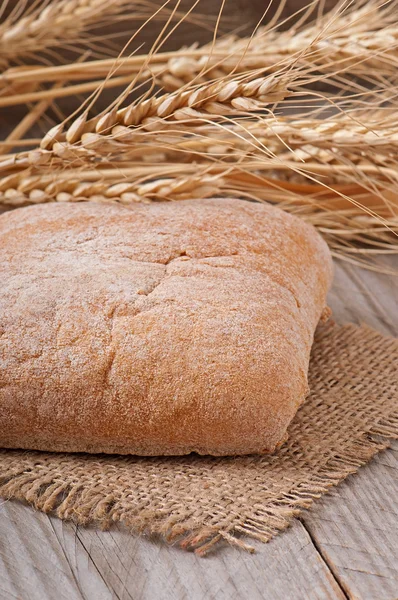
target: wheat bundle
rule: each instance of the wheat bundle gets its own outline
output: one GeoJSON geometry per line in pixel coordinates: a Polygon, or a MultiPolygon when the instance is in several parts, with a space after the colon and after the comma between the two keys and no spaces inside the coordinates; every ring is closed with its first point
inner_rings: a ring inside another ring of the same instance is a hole
{"type": "MultiPolygon", "coordinates": [[[[160,52],[167,28],[180,5],[166,6],[165,26],[148,54],[55,66],[7,69],[0,101],[0,108],[17,102],[6,86],[21,85],[20,99],[40,100],[0,146],[0,203],[8,209],[33,203],[91,201],[124,203],[181,200],[190,197],[237,196],[261,202],[269,200],[315,224],[336,254],[350,260],[398,250],[397,154],[398,132],[395,71],[398,24],[395,0],[385,2],[356,0],[347,7],[343,1],[329,14],[318,14],[312,24],[305,21],[311,11],[323,3],[315,0],[300,21],[282,33],[275,28],[275,21],[257,30],[251,38],[223,37],[206,46],[174,52],[160,52]],[[94,95],[83,103],[79,112],[62,119],[41,138],[20,139],[54,106],[54,94],[69,94],[74,86],[77,93],[98,88],[94,95]],[[95,114],[97,96],[108,84],[117,82],[127,87],[105,109],[95,114]],[[55,82],[52,88],[25,92],[36,75],[36,84],[55,82]],[[153,81],[150,90],[138,95],[144,81],[153,81]],[[13,146],[34,147],[13,154],[13,146]],[[318,87],[333,82],[333,90],[318,87]],[[83,82],[69,87],[66,80],[83,82]]],[[[62,5],[101,6],[101,1],[80,3],[61,0],[62,5]]],[[[112,15],[98,12],[97,21],[112,15]]],[[[59,2],[46,3],[49,11],[59,2]]]]}

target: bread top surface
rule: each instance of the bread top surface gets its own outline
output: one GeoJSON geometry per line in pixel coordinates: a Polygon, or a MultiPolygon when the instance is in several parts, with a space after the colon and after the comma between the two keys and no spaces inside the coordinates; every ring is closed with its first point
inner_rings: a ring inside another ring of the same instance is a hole
{"type": "Polygon", "coordinates": [[[177,454],[192,451],[215,454],[235,454],[273,450],[285,435],[286,427],[306,394],[309,353],[316,324],[325,305],[325,297],[332,278],[332,263],[327,245],[312,227],[274,207],[231,199],[212,199],[120,207],[93,203],[43,205],[16,210],[0,216],[0,424],[7,429],[2,444],[43,449],[118,452],[145,454],[177,454]]]}

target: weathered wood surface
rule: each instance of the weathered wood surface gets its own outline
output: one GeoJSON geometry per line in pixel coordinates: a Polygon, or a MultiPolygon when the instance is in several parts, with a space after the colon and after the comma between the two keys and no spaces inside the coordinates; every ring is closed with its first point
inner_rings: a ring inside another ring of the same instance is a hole
{"type": "Polygon", "coordinates": [[[0,552],[5,577],[0,584],[4,598],[73,600],[78,599],[107,600],[113,598],[128,600],[148,599],[153,600],[207,599],[238,600],[242,599],[259,600],[263,598],[286,600],[290,598],[332,600],[343,600],[344,595],[312,543],[311,538],[300,523],[254,555],[249,555],[238,550],[229,548],[206,559],[199,559],[195,555],[137,538],[120,529],[109,532],[99,532],[92,529],[83,529],[40,514],[36,514],[11,502],[2,507],[0,523],[0,536],[3,541],[7,535],[7,547],[0,552]]]}
{"type": "MultiPolygon", "coordinates": [[[[321,500],[286,532],[278,536],[267,545],[256,544],[257,552],[254,556],[227,547],[206,559],[151,541],[132,536],[120,527],[108,532],[85,529],[47,516],[14,502],[0,503],[0,598],[24,600],[131,600],[247,600],[340,600],[345,598],[364,600],[396,600],[398,596],[398,442],[394,448],[383,453],[321,500]]],[[[398,334],[398,279],[341,264],[337,266],[335,284],[330,296],[330,302],[338,321],[363,321],[385,333],[398,334]]],[[[398,269],[397,257],[379,262],[398,269]]]]}
{"type": "MultiPolygon", "coordinates": [[[[391,449],[378,455],[372,462],[315,504],[312,510],[303,515],[302,521],[318,550],[348,598],[364,600],[396,600],[398,596],[398,443],[394,442],[391,449]]],[[[340,321],[364,322],[386,334],[398,336],[398,277],[361,270],[349,265],[339,265],[330,299],[336,318],[340,321]]],[[[398,270],[398,257],[379,260],[380,266],[398,270]]]]}
{"type": "Polygon", "coordinates": [[[361,470],[345,485],[341,485],[319,501],[313,510],[304,515],[303,521],[315,544],[335,577],[349,598],[365,600],[390,600],[398,598],[398,443],[392,448],[380,454],[366,467],[361,470]]]}

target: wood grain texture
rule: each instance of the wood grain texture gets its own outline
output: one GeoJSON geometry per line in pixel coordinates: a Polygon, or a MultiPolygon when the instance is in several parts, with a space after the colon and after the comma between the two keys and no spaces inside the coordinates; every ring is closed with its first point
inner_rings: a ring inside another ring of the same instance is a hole
{"type": "Polygon", "coordinates": [[[304,524],[320,552],[347,595],[351,599],[372,600],[395,600],[398,595],[398,444],[396,441],[391,449],[378,455],[367,467],[361,470],[346,483],[341,485],[319,501],[313,511],[308,511],[303,518],[304,524]]]}
{"type": "Polygon", "coordinates": [[[395,272],[395,276],[363,269],[341,261],[335,261],[335,274],[333,286],[329,294],[329,304],[332,308],[334,318],[341,323],[348,322],[365,323],[386,335],[398,336],[398,256],[380,256],[375,263],[380,266],[380,271],[389,270],[395,272]]]}
{"type": "Polygon", "coordinates": [[[16,598],[25,600],[68,599],[106,600],[115,598],[126,600],[200,600],[204,599],[231,600],[268,598],[275,600],[299,599],[304,600],[343,600],[345,596],[314,546],[303,525],[298,522],[285,534],[276,538],[268,545],[257,544],[257,553],[252,555],[227,547],[217,554],[202,560],[193,554],[133,536],[119,526],[110,532],[101,532],[91,528],[83,529],[31,510],[14,502],[3,504],[0,514],[1,598],[16,598]]]}
{"type": "MultiPolygon", "coordinates": [[[[397,502],[398,442],[392,450],[386,451],[322,499],[287,531],[266,545],[256,544],[257,553],[251,556],[228,546],[215,555],[202,559],[156,542],[132,536],[120,526],[109,532],[80,528],[36,512],[18,503],[4,502],[0,507],[0,599],[36,600],[57,599],[99,600],[118,599],[151,600],[256,599],[277,600],[320,600],[326,599],[393,600],[398,597],[398,549],[397,502]]],[[[339,263],[336,268],[335,284],[330,295],[330,303],[337,321],[363,321],[387,334],[397,332],[398,279],[339,263]]],[[[379,259],[380,268],[398,268],[398,259],[379,259]]]]}
{"type": "MultiPolygon", "coordinates": [[[[396,600],[398,596],[398,442],[394,442],[391,449],[378,455],[372,462],[317,502],[313,509],[303,514],[302,521],[319,551],[349,598],[364,600],[396,600]]],[[[398,277],[363,270],[351,265],[337,263],[334,286],[330,294],[330,301],[335,317],[338,321],[364,322],[388,335],[398,336],[398,277]]],[[[398,270],[398,256],[378,258],[380,269],[398,270]]]]}

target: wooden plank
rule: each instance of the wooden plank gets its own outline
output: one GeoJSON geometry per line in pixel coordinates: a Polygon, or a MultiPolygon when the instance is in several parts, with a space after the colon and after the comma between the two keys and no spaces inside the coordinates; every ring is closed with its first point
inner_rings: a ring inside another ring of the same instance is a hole
{"type": "MultiPolygon", "coordinates": [[[[320,500],[302,519],[318,549],[349,598],[365,600],[396,600],[398,591],[398,443],[394,443],[393,449],[379,455],[368,465],[320,500]]],[[[338,263],[335,284],[329,299],[338,321],[350,320],[363,321],[387,334],[398,335],[398,278],[371,272],[338,263]]],[[[380,266],[398,269],[398,257],[391,257],[378,260],[380,266]]]]}
{"type": "Polygon", "coordinates": [[[335,276],[333,286],[329,296],[329,303],[333,311],[334,318],[341,323],[348,322],[365,323],[387,335],[398,335],[398,255],[378,257],[377,262],[381,271],[387,269],[397,271],[397,276],[392,276],[367,270],[339,261],[335,261],[335,276]]]}
{"type": "Polygon", "coordinates": [[[304,517],[304,523],[317,547],[350,599],[371,600],[397,600],[398,594],[398,443],[394,442],[394,448],[380,454],[368,465],[320,500],[304,517]]]}
{"type": "Polygon", "coordinates": [[[227,547],[203,560],[193,554],[155,542],[133,536],[122,527],[116,527],[113,531],[104,532],[89,528],[78,528],[73,524],[47,517],[15,502],[8,502],[3,505],[0,512],[1,576],[0,598],[17,598],[21,600],[74,599],[105,600],[116,598],[127,600],[201,600],[205,599],[230,600],[271,598],[275,600],[344,600],[344,595],[314,546],[303,525],[298,522],[285,534],[276,538],[266,545],[256,543],[257,553],[252,556],[235,548],[227,547]]]}
{"type": "Polygon", "coordinates": [[[268,545],[257,544],[257,554],[251,555],[227,546],[220,552],[201,560],[196,555],[145,540],[140,540],[119,528],[107,536],[89,529],[80,530],[79,534],[90,549],[90,555],[113,591],[120,597],[128,590],[127,598],[167,600],[171,598],[236,600],[243,598],[258,600],[265,598],[284,600],[291,598],[309,599],[334,598],[341,600],[344,596],[314,547],[308,534],[298,522],[285,536],[276,538],[268,545]],[[111,568],[107,559],[112,553],[113,557],[111,568]]]}
{"type": "Polygon", "coordinates": [[[98,600],[111,600],[112,596],[86,551],[77,538],[75,525],[69,524],[65,526],[68,545],[67,547],[62,525],[56,524],[46,515],[19,503],[5,501],[0,508],[0,598],[6,600],[13,598],[20,600],[85,600],[86,598],[98,600]]]}
{"type": "Polygon", "coordinates": [[[46,515],[39,513],[35,513],[30,509],[17,503],[3,502],[0,514],[0,598],[28,598],[34,600],[40,600],[44,598],[56,598],[63,600],[74,598],[79,600],[83,598],[66,555],[52,528],[51,523],[46,515]]]}

